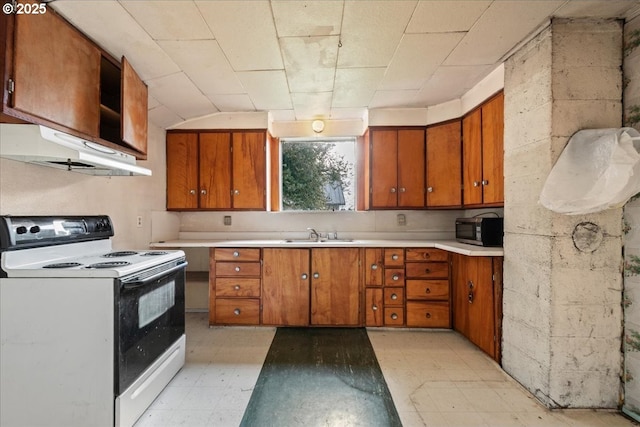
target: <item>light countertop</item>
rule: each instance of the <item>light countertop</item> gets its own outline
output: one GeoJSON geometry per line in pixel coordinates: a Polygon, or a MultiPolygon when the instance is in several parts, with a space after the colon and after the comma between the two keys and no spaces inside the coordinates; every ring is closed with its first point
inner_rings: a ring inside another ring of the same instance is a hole
{"type": "Polygon", "coordinates": [[[267,247],[290,248],[343,247],[403,247],[408,248],[415,247],[424,248],[432,247],[468,256],[504,256],[503,247],[484,247],[461,243],[454,240],[397,240],[393,239],[383,240],[356,239],[352,240],[328,240],[320,242],[305,240],[266,239],[256,240],[249,239],[243,240],[220,240],[198,239],[181,239],[156,242],[149,244],[154,248],[175,248],[218,247],[222,248],[237,247],[256,247],[263,248],[267,247]]]}

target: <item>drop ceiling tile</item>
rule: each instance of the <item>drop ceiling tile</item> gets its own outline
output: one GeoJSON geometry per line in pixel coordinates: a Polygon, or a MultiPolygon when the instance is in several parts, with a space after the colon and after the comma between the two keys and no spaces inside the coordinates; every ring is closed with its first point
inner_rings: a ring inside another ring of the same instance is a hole
{"type": "Polygon", "coordinates": [[[544,20],[554,12],[564,1],[550,1],[495,1],[491,5],[445,61],[443,65],[485,65],[497,63],[508,51],[541,25],[544,20]]]}
{"type": "Polygon", "coordinates": [[[237,71],[275,70],[283,68],[275,27],[272,17],[269,1],[261,0],[224,1],[196,1],[197,5],[233,68],[237,71]]]}
{"type": "Polygon", "coordinates": [[[332,105],[332,108],[365,107],[369,104],[385,73],[385,68],[380,67],[378,68],[357,68],[337,69],[332,105]]]}
{"type": "Polygon", "coordinates": [[[340,28],[342,17],[343,1],[330,0],[326,1],[305,1],[275,0],[271,2],[277,33],[279,37],[293,36],[305,36],[336,35],[340,33],[340,28]]]}
{"type": "Polygon", "coordinates": [[[345,68],[380,67],[387,65],[393,55],[416,5],[416,1],[385,1],[381,0],[372,2],[358,1],[346,1],[341,38],[342,46],[339,50],[338,67],[345,68]]]}
{"type": "Polygon", "coordinates": [[[580,1],[572,0],[559,8],[555,14],[556,17],[569,18],[588,18],[592,17],[607,18],[620,18],[625,17],[627,11],[639,6],[637,1],[621,0],[580,1]]]}
{"type": "Polygon", "coordinates": [[[406,30],[406,33],[427,33],[468,31],[476,21],[489,6],[492,1],[443,1],[421,1],[419,2],[406,30]]]}
{"type": "Polygon", "coordinates": [[[338,36],[320,36],[318,37],[288,37],[280,39],[280,43],[284,61],[289,87],[292,92],[331,91],[333,88],[338,46],[338,36]]]}
{"type": "Polygon", "coordinates": [[[405,34],[387,70],[381,85],[380,90],[397,90],[420,89],[437,68],[447,57],[464,36],[462,32],[455,33],[417,34],[405,34]]]}
{"type": "Polygon", "coordinates": [[[247,94],[215,94],[207,96],[211,101],[220,111],[229,112],[240,112],[255,111],[255,108],[251,100],[247,94]]]}
{"type": "Polygon", "coordinates": [[[150,95],[148,95],[148,110],[150,110],[157,107],[161,105],[159,101],[152,96],[150,95]]]}
{"type": "Polygon", "coordinates": [[[239,72],[238,76],[250,97],[256,109],[265,111],[274,109],[279,110],[293,109],[290,97],[285,74],[283,70],[273,70],[271,71],[251,71],[239,72]]]}
{"type": "Polygon", "coordinates": [[[161,1],[135,0],[137,1],[120,1],[122,5],[133,17],[150,35],[154,40],[182,40],[213,39],[212,34],[194,3],[190,1],[171,1],[167,0],[161,1]]]}
{"type": "Polygon", "coordinates": [[[148,81],[149,93],[161,103],[181,117],[188,119],[203,116],[203,115],[218,112],[215,106],[197,89],[193,83],[184,73],[180,72],[175,74],[148,81]]]}
{"type": "Polygon", "coordinates": [[[163,129],[166,129],[176,125],[184,121],[184,119],[176,114],[164,105],[161,105],[148,111],[148,118],[150,122],[159,127],[163,129]]]}
{"type": "Polygon", "coordinates": [[[125,55],[138,74],[144,81],[178,72],[178,67],[169,57],[151,38],[119,3],[115,1],[87,1],[60,0],[50,4],[81,31],[88,36],[118,60],[125,55]]]}
{"type": "Polygon", "coordinates": [[[349,120],[358,119],[363,120],[367,115],[367,108],[332,108],[330,112],[329,118],[335,120],[349,120]]]}
{"type": "Polygon", "coordinates": [[[220,94],[236,94],[245,93],[243,86],[231,67],[219,46],[216,40],[193,40],[191,41],[159,41],[158,43],[194,83],[205,95],[220,94]]]}
{"type": "Polygon", "coordinates": [[[308,120],[316,118],[329,116],[331,104],[332,92],[323,92],[319,93],[292,93],[292,99],[296,117],[299,120],[308,120]]]}
{"type": "Polygon", "coordinates": [[[415,99],[416,106],[428,106],[437,105],[454,99],[459,98],[469,90],[492,70],[494,66],[479,65],[481,66],[445,66],[438,68],[423,88],[418,93],[415,99]]]}
{"type": "Polygon", "coordinates": [[[415,104],[415,99],[418,92],[417,90],[400,90],[398,91],[376,91],[373,98],[369,104],[369,108],[394,108],[412,106],[415,104]]]}
{"type": "Polygon", "coordinates": [[[292,109],[288,110],[270,110],[269,112],[271,122],[272,121],[295,121],[295,111],[292,109]]]}

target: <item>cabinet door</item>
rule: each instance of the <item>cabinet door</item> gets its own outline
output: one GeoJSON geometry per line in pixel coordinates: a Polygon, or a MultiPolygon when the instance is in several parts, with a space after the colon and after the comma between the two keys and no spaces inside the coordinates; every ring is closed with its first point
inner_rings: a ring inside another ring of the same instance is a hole
{"type": "Polygon", "coordinates": [[[305,326],[309,325],[309,296],[310,276],[309,271],[310,253],[308,249],[296,249],[264,248],[263,253],[263,290],[262,294],[263,308],[262,318],[263,324],[272,325],[305,326]]]}
{"type": "Polygon", "coordinates": [[[427,206],[435,207],[452,206],[458,206],[462,204],[462,163],[461,122],[455,121],[427,128],[426,157],[427,168],[426,172],[427,190],[426,196],[427,206]]]}
{"type": "Polygon", "coordinates": [[[482,203],[482,136],[481,130],[482,126],[482,113],[480,109],[476,109],[463,119],[463,201],[464,205],[473,205],[482,203]]]}
{"type": "Polygon", "coordinates": [[[49,9],[46,13],[38,15],[15,15],[14,76],[15,86],[11,106],[17,110],[64,126],[93,137],[99,137],[100,67],[101,54],[97,48],[78,31],[49,9]]]}
{"type": "Polygon", "coordinates": [[[397,144],[398,144],[397,166],[398,170],[397,183],[398,181],[397,189],[398,207],[423,207],[425,203],[425,158],[424,154],[425,150],[425,134],[424,130],[398,130],[397,144]]]}
{"type": "Polygon", "coordinates": [[[493,275],[492,258],[488,257],[468,257],[467,262],[467,276],[471,282],[470,287],[471,294],[468,305],[468,338],[474,343],[488,354],[493,357],[495,356],[495,346],[494,341],[495,329],[494,306],[494,298],[492,274],[493,275]]]}
{"type": "Polygon", "coordinates": [[[398,175],[398,135],[396,130],[375,130],[371,132],[371,151],[370,155],[371,161],[371,183],[370,187],[371,197],[371,208],[377,208],[396,207],[398,203],[397,183],[398,175]]]}
{"type": "Polygon", "coordinates": [[[383,297],[383,288],[367,288],[365,291],[365,326],[383,326],[384,322],[383,297]]]}
{"type": "Polygon", "coordinates": [[[231,208],[231,148],[230,133],[222,132],[200,132],[200,147],[199,186],[198,190],[201,209],[227,209],[231,208]]]}
{"type": "Polygon", "coordinates": [[[148,123],[147,117],[148,111],[148,90],[146,85],[140,78],[130,64],[127,59],[122,57],[122,78],[121,91],[122,113],[121,138],[124,143],[143,154],[147,154],[147,145],[148,123]]]}
{"type": "Polygon", "coordinates": [[[312,252],[311,325],[336,325],[351,326],[359,324],[359,301],[360,297],[359,288],[359,248],[313,248],[312,252]]]}
{"type": "Polygon", "coordinates": [[[487,204],[504,202],[504,184],[503,169],[504,155],[503,148],[504,118],[504,96],[502,93],[485,103],[482,107],[482,144],[483,158],[482,165],[483,187],[483,203],[487,204]]]}
{"type": "Polygon", "coordinates": [[[198,207],[198,133],[168,133],[166,137],[167,191],[167,209],[194,209],[198,207]]]}
{"type": "Polygon", "coordinates": [[[468,283],[467,265],[465,261],[467,257],[457,254],[452,254],[452,264],[453,320],[453,329],[468,337],[469,331],[468,309],[469,304],[468,297],[469,292],[468,283]]]}
{"type": "Polygon", "coordinates": [[[383,249],[379,248],[365,248],[365,286],[383,286],[383,259],[383,249]]]}
{"type": "Polygon", "coordinates": [[[232,165],[232,182],[233,190],[232,205],[234,209],[266,209],[266,133],[262,132],[234,132],[232,138],[232,165]]]}

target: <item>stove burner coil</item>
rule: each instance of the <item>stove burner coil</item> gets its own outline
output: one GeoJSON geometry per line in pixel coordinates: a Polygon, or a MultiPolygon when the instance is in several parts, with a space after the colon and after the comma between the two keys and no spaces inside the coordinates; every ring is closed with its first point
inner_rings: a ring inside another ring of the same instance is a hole
{"type": "Polygon", "coordinates": [[[112,252],[102,255],[102,257],[109,258],[121,257],[128,256],[136,255],[138,253],[135,251],[115,251],[117,252],[112,252]]]}
{"type": "Polygon", "coordinates": [[[165,251],[164,251],[147,251],[149,252],[142,253],[141,256],[154,256],[165,255],[169,253],[165,251]]]}
{"type": "Polygon", "coordinates": [[[73,262],[63,262],[65,263],[61,263],[49,264],[44,266],[41,268],[54,269],[70,268],[75,267],[82,266],[82,264],[81,263],[73,262]]]}
{"type": "Polygon", "coordinates": [[[129,265],[132,263],[125,261],[111,261],[109,262],[104,262],[92,264],[87,266],[87,268],[94,268],[98,269],[115,268],[129,265]]]}

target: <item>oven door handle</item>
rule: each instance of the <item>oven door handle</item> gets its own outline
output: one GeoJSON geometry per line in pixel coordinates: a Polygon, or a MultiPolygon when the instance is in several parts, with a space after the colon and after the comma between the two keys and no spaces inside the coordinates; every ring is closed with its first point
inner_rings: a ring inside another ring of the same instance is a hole
{"type": "Polygon", "coordinates": [[[141,280],[125,281],[123,284],[125,289],[130,289],[139,287],[147,285],[159,279],[169,275],[175,272],[183,269],[187,266],[188,262],[186,261],[182,263],[167,270],[165,270],[159,273],[141,280]]]}

